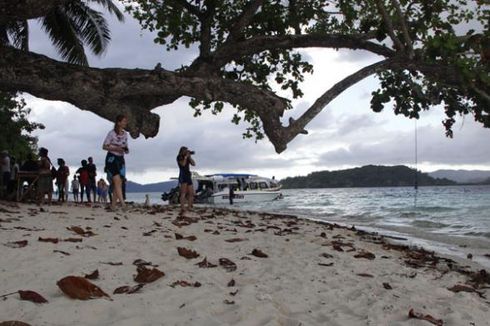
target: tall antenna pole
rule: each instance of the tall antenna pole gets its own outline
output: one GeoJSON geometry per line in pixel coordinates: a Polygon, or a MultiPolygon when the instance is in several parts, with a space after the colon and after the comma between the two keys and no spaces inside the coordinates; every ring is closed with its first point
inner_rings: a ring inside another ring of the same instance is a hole
{"type": "Polygon", "coordinates": [[[415,119],[415,147],[415,180],[414,189],[418,190],[418,176],[417,178],[418,172],[418,153],[417,142],[418,144],[417,137],[417,119],[415,119]]]}

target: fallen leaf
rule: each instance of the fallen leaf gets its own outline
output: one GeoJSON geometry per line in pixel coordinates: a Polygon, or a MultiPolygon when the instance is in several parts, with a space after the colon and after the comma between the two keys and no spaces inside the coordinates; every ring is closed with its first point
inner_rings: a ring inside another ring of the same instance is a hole
{"type": "Polygon", "coordinates": [[[334,265],[334,263],[332,262],[330,263],[318,263],[318,265],[323,266],[329,267],[334,265]]]}
{"type": "Polygon", "coordinates": [[[124,264],[121,262],[101,262],[101,264],[105,264],[113,266],[120,266],[124,264]]]}
{"type": "Polygon", "coordinates": [[[237,265],[233,262],[230,260],[226,258],[220,258],[219,261],[219,265],[223,267],[229,272],[234,271],[237,269],[237,265]]]}
{"type": "Polygon", "coordinates": [[[201,285],[201,283],[197,282],[191,283],[187,281],[183,280],[178,280],[180,281],[176,281],[169,286],[174,287],[178,285],[178,286],[187,287],[200,287],[201,285]]]}
{"type": "Polygon", "coordinates": [[[151,269],[148,269],[144,266],[138,266],[137,269],[138,274],[134,277],[134,281],[138,283],[149,283],[153,282],[162,277],[166,274],[165,273],[155,268],[151,269]]]}
{"type": "Polygon", "coordinates": [[[227,286],[230,287],[236,286],[235,285],[236,283],[234,279],[232,279],[228,282],[227,286]]]}
{"type": "Polygon", "coordinates": [[[323,253],[319,255],[322,257],[327,258],[333,258],[333,255],[327,253],[323,253]]]}
{"type": "Polygon", "coordinates": [[[19,290],[18,292],[20,296],[21,299],[24,300],[31,301],[35,303],[47,303],[48,301],[42,296],[36,292],[28,290],[19,290]]]}
{"type": "Polygon", "coordinates": [[[43,242],[50,242],[55,244],[59,242],[59,239],[57,238],[44,238],[40,237],[39,236],[38,241],[43,242]]]}
{"type": "Polygon", "coordinates": [[[28,245],[28,240],[20,240],[22,241],[9,242],[4,245],[11,248],[22,248],[28,245]]]}
{"type": "Polygon", "coordinates": [[[87,279],[93,280],[98,279],[99,275],[99,274],[98,270],[94,270],[92,273],[88,274],[87,273],[84,277],[87,279]]]}
{"type": "Polygon", "coordinates": [[[428,321],[433,324],[439,326],[443,326],[443,320],[441,319],[436,319],[430,315],[424,315],[418,312],[415,312],[413,308],[411,310],[410,308],[409,315],[408,313],[409,318],[414,318],[428,321]]]}
{"type": "Polygon", "coordinates": [[[153,266],[151,262],[146,262],[145,260],[139,259],[135,259],[137,260],[133,261],[133,265],[140,266],[153,266]]]}
{"type": "Polygon", "coordinates": [[[0,322],[0,326],[30,326],[32,325],[19,321],[3,321],[5,322],[0,322]]]}
{"type": "Polygon", "coordinates": [[[373,260],[375,259],[375,255],[373,253],[366,251],[360,251],[358,254],[354,255],[354,258],[364,258],[369,260],[373,260]]]}
{"type": "Polygon", "coordinates": [[[204,260],[196,264],[198,266],[201,268],[213,268],[218,266],[215,264],[213,264],[207,261],[207,257],[205,257],[204,260]]]}
{"type": "Polygon", "coordinates": [[[81,238],[66,238],[68,239],[64,239],[63,241],[68,242],[81,242],[84,240],[81,238]]]}
{"type": "Polygon", "coordinates": [[[192,235],[190,236],[186,236],[186,237],[180,234],[176,233],[175,232],[175,236],[176,240],[185,240],[194,241],[198,238],[196,236],[192,235]]]}
{"type": "Polygon", "coordinates": [[[111,298],[105,292],[95,285],[90,282],[86,279],[82,277],[72,276],[68,276],[56,282],[61,291],[71,298],[76,299],[84,300],[102,297],[106,297],[111,298]]]}
{"type": "Polygon", "coordinates": [[[227,299],[226,298],[223,302],[226,304],[232,305],[230,304],[235,304],[235,302],[227,299]]]}
{"type": "Polygon", "coordinates": [[[248,239],[246,238],[233,238],[224,240],[224,241],[231,243],[244,241],[248,241],[248,239]]]}
{"type": "Polygon", "coordinates": [[[358,276],[364,277],[368,277],[373,278],[374,276],[370,274],[366,273],[357,273],[358,276]]]}
{"type": "Polygon", "coordinates": [[[178,247],[177,249],[180,256],[182,256],[188,259],[191,259],[199,257],[200,255],[195,251],[181,247],[178,247]]]}
{"type": "Polygon", "coordinates": [[[124,294],[122,293],[132,294],[138,292],[144,285],[145,284],[141,283],[134,286],[123,286],[119,287],[114,290],[113,294],[124,294]]]}
{"type": "Polygon", "coordinates": [[[53,252],[61,253],[62,254],[68,256],[72,254],[69,253],[64,251],[58,250],[53,250],[53,252]]]}
{"type": "Polygon", "coordinates": [[[391,285],[389,283],[385,282],[384,281],[383,286],[384,288],[390,290],[392,289],[391,285]]]}
{"type": "Polygon", "coordinates": [[[263,252],[259,249],[253,249],[252,253],[250,254],[260,258],[266,258],[269,256],[263,252]]]}

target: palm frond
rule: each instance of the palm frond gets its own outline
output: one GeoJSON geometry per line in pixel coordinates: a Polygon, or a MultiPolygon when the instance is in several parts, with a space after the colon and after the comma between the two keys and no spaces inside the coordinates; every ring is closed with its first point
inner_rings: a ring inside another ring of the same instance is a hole
{"type": "Polygon", "coordinates": [[[0,44],[11,45],[17,48],[27,51],[29,50],[28,43],[28,39],[29,35],[28,25],[26,20],[22,20],[20,21],[16,21],[10,22],[5,25],[0,25],[0,44]]]}
{"type": "Polygon", "coordinates": [[[77,24],[73,22],[72,18],[67,15],[63,7],[56,7],[47,14],[46,16],[41,18],[42,27],[47,33],[63,59],[70,63],[88,66],[88,62],[85,54],[82,40],[78,36],[81,32],[77,24]]]}
{"type": "Polygon", "coordinates": [[[111,0],[89,0],[90,2],[94,2],[106,8],[109,13],[115,15],[118,20],[122,22],[123,20],[124,22],[124,15],[114,2],[111,0]]]}
{"type": "Polygon", "coordinates": [[[29,29],[28,25],[27,20],[15,21],[7,30],[7,34],[8,33],[11,40],[12,45],[17,48],[21,49],[25,51],[29,51],[29,29]]]}
{"type": "Polygon", "coordinates": [[[97,55],[101,55],[106,49],[111,38],[110,35],[110,31],[107,22],[101,13],[89,7],[85,4],[81,2],[68,4],[65,8],[68,16],[69,16],[76,26],[79,32],[78,35],[83,41],[87,45],[91,48],[92,52],[97,55]]]}

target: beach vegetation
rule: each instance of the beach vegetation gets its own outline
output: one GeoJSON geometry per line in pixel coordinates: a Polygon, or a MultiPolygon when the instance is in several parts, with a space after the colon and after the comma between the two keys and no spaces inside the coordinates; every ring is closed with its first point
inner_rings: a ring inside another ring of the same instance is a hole
{"type": "Polygon", "coordinates": [[[26,159],[31,154],[35,154],[37,150],[37,138],[31,134],[38,129],[44,129],[44,125],[34,122],[28,120],[31,109],[27,107],[25,102],[22,98],[16,97],[14,93],[0,92],[0,150],[8,150],[9,154],[14,157],[19,161],[26,159]]]}
{"type": "MultiPolygon", "coordinates": [[[[451,138],[456,116],[470,115],[484,127],[490,127],[490,56],[489,7],[487,1],[465,0],[356,0],[348,1],[309,0],[271,1],[261,0],[178,0],[164,1],[142,0],[124,0],[125,10],[139,21],[143,28],[155,34],[154,42],[171,51],[191,49],[196,53],[193,61],[174,71],[167,70],[158,62],[153,70],[135,69],[95,69],[65,64],[43,56],[4,45],[0,49],[0,89],[28,92],[38,97],[69,102],[83,110],[89,110],[111,121],[123,111],[131,121],[128,128],[133,138],[141,134],[150,138],[158,134],[159,116],[151,111],[156,107],[173,103],[179,98],[185,96],[190,98],[190,105],[197,117],[207,110],[217,115],[229,105],[236,110],[232,122],[248,124],[244,136],[259,139],[266,136],[280,154],[297,135],[307,134],[307,125],[345,91],[368,77],[375,77],[379,84],[371,92],[370,109],[375,112],[391,108],[395,114],[417,120],[421,112],[435,107],[442,108],[445,114],[442,130],[451,138]],[[303,97],[302,81],[315,70],[305,49],[322,48],[347,54],[355,51],[368,59],[366,65],[330,86],[302,113],[283,122],[284,111],[292,108],[292,100],[303,97]]],[[[22,2],[14,12],[7,6],[0,15],[0,21],[47,17],[51,6],[70,3],[62,0],[44,0],[46,7],[30,8],[30,2],[22,2]]],[[[90,1],[74,1],[86,4],[90,1]]]]}

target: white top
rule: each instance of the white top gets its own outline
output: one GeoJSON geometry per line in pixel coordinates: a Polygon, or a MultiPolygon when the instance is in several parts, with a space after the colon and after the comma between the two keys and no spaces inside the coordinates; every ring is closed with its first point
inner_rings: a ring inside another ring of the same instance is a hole
{"type": "Polygon", "coordinates": [[[72,183],[72,190],[78,190],[80,187],[79,181],[77,179],[73,179],[75,180],[72,180],[71,185],[72,183]]]}
{"type": "MultiPolygon", "coordinates": [[[[104,141],[103,145],[113,145],[123,147],[127,147],[128,145],[128,138],[126,130],[125,132],[124,130],[122,134],[118,134],[113,130],[111,130],[107,135],[104,141]]],[[[111,153],[117,156],[122,156],[125,155],[119,152],[112,151],[108,151],[111,153]]]]}

